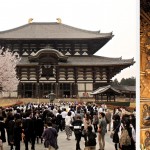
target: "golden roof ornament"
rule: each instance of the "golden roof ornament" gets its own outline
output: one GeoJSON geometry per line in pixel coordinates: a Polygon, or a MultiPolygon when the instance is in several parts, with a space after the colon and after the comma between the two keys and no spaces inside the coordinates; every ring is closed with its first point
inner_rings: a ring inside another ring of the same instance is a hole
{"type": "Polygon", "coordinates": [[[56,21],[57,19],[57,23],[60,23],[58,24],[62,23],[62,22],[61,18],[57,18],[56,21]]]}
{"type": "Polygon", "coordinates": [[[28,21],[28,23],[32,23],[33,19],[34,18],[29,18],[28,21]]]}

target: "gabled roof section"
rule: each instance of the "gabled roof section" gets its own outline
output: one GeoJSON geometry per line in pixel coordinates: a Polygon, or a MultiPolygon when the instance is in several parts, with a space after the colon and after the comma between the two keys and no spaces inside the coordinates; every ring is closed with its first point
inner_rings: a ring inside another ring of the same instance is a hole
{"type": "Polygon", "coordinates": [[[42,49],[40,50],[32,56],[30,56],[28,57],[29,61],[35,61],[36,60],[43,54],[47,56],[48,55],[52,55],[53,58],[55,56],[56,57],[61,61],[66,62],[68,57],[64,55],[60,52],[54,49],[42,49]]]}
{"type": "Polygon", "coordinates": [[[110,85],[106,86],[100,87],[91,93],[91,95],[95,95],[104,93],[108,91],[112,91],[117,94],[118,94],[122,93],[118,90],[114,88],[110,85]]]}
{"type": "Polygon", "coordinates": [[[50,23],[46,22],[44,23],[35,22],[28,24],[12,29],[0,32],[0,39],[87,39],[108,38],[108,42],[113,36],[111,31],[111,33],[100,33],[100,31],[90,31],[77,28],[67,25],[59,23],[54,23],[56,22],[50,23]]]}

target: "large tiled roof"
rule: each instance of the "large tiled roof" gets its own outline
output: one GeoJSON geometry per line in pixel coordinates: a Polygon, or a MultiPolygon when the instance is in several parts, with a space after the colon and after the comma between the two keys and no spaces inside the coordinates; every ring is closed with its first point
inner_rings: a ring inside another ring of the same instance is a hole
{"type": "MultiPolygon", "coordinates": [[[[68,56],[67,62],[59,62],[59,65],[64,66],[69,66],[67,65],[72,66],[110,66],[115,65],[120,66],[118,65],[122,66],[121,65],[129,66],[134,64],[134,60],[132,59],[127,59],[117,58],[113,58],[98,56],[70,56],[69,58],[68,56]]],[[[33,63],[28,60],[28,57],[22,57],[21,60],[18,65],[26,65],[39,64],[37,63],[33,63]]]]}
{"type": "Polygon", "coordinates": [[[77,28],[63,24],[59,23],[54,23],[56,22],[50,23],[42,23],[34,22],[16,28],[0,32],[0,39],[85,39],[106,38],[110,39],[113,37],[112,32],[110,33],[100,33],[100,31],[90,31],[77,28]]]}

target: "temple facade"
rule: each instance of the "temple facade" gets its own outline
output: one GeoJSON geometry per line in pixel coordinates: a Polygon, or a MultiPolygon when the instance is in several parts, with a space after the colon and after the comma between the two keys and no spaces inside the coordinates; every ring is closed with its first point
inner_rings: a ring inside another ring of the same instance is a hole
{"type": "Polygon", "coordinates": [[[104,46],[107,42],[113,38],[113,33],[102,33],[99,31],[89,31],[77,28],[63,24],[59,22],[53,23],[43,23],[33,22],[14,29],[9,30],[0,32],[0,46],[5,48],[9,48],[16,56],[20,56],[21,60],[17,66],[17,75],[20,82],[18,86],[18,96],[22,98],[40,98],[44,97],[52,91],[56,96],[58,98],[69,97],[67,98],[90,97],[91,92],[101,86],[104,86],[110,84],[112,78],[122,70],[134,64],[134,59],[110,58],[106,57],[98,56],[93,55],[104,46]]]}

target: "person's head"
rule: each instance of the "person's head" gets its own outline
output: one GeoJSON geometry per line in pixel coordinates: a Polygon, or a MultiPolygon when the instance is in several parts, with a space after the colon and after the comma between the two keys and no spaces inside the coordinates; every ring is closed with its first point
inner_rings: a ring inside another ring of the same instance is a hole
{"type": "Polygon", "coordinates": [[[22,119],[17,119],[15,122],[16,127],[17,126],[21,126],[22,121],[20,120],[22,119]]]}
{"type": "Polygon", "coordinates": [[[88,126],[87,130],[88,128],[88,132],[92,132],[92,126],[88,126]]]}
{"type": "Polygon", "coordinates": [[[105,113],[101,112],[100,112],[99,116],[101,117],[99,118],[104,118],[105,117],[105,113]]]}
{"type": "Polygon", "coordinates": [[[58,113],[61,114],[61,110],[59,108],[58,113]]]}
{"type": "Polygon", "coordinates": [[[113,117],[114,120],[116,121],[116,120],[120,121],[120,116],[117,114],[116,113],[113,117]]]}
{"type": "Polygon", "coordinates": [[[71,112],[69,110],[68,115],[69,116],[71,116],[71,112]]]}
{"type": "Polygon", "coordinates": [[[51,127],[52,126],[52,122],[50,121],[48,121],[47,124],[47,126],[51,127]]]}
{"type": "Polygon", "coordinates": [[[90,119],[90,114],[89,113],[85,113],[85,119],[88,120],[90,119]]]}

